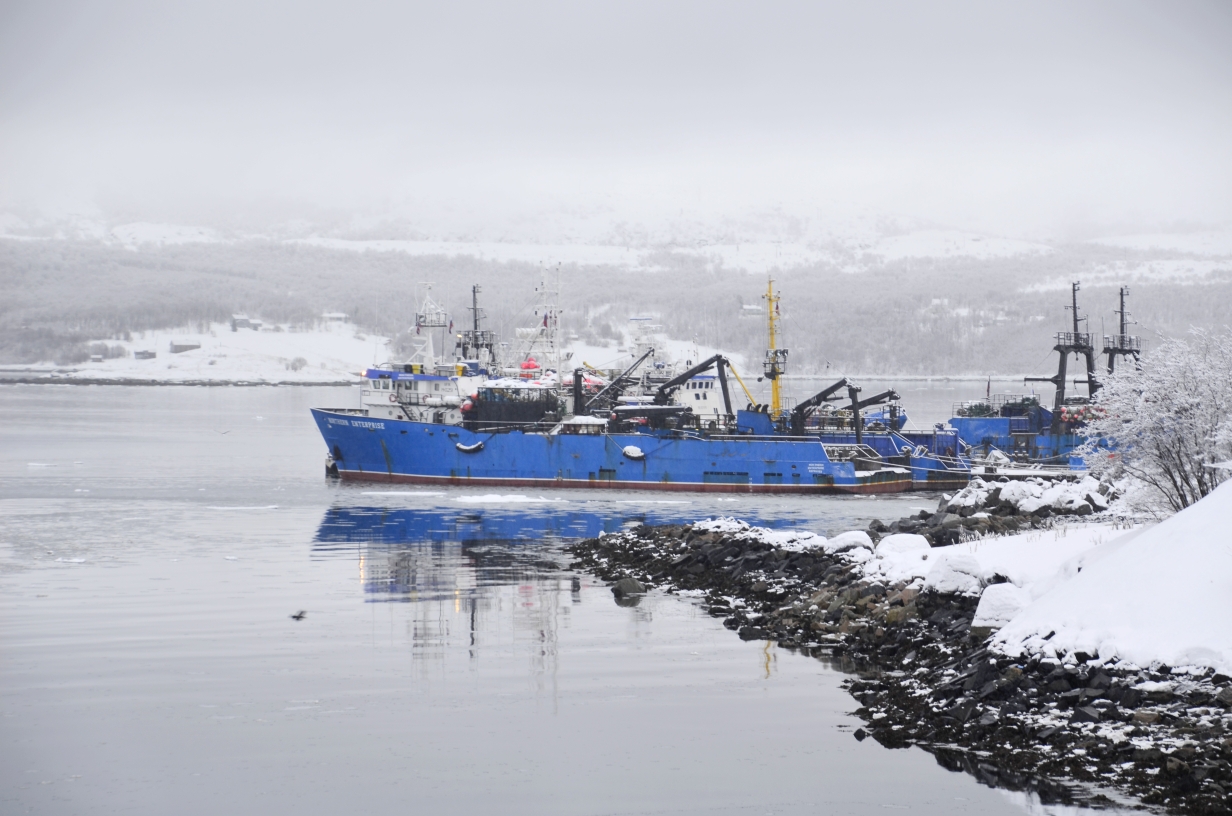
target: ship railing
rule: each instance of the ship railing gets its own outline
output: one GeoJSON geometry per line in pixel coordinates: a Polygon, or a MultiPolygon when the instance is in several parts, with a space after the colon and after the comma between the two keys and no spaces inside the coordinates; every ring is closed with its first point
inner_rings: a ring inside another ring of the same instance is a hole
{"type": "Polygon", "coordinates": [[[953,416],[975,418],[991,418],[1008,416],[1012,418],[1023,416],[1023,413],[1014,413],[1018,411],[1025,412],[1040,405],[1038,396],[1031,394],[997,394],[985,399],[970,400],[952,404],[953,416]]]}
{"type": "Polygon", "coordinates": [[[547,432],[559,424],[558,420],[530,422],[492,421],[479,421],[465,420],[462,427],[474,433],[507,433],[515,431],[532,432],[547,432]]]}
{"type": "Polygon", "coordinates": [[[1141,340],[1139,336],[1123,335],[1104,335],[1104,349],[1108,350],[1137,352],[1141,351],[1141,340]]]}
{"type": "Polygon", "coordinates": [[[1076,347],[1092,347],[1092,334],[1084,332],[1057,332],[1056,337],[1057,345],[1076,347]]]}

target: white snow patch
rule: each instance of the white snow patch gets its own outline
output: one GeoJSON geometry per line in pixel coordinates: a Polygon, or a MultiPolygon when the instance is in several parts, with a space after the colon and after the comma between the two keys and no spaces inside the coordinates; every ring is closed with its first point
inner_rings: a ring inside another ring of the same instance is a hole
{"type": "MultiPolygon", "coordinates": [[[[966,542],[946,547],[932,548],[922,536],[899,534],[886,536],[868,557],[858,556],[866,579],[894,583],[916,583],[923,588],[940,592],[978,595],[999,576],[1037,597],[1049,588],[1055,579],[1076,573],[1083,566],[1082,555],[1119,534],[1111,524],[1084,524],[1069,528],[1058,528],[966,542]]],[[[835,541],[861,548],[872,546],[859,544],[866,533],[855,531],[831,538],[826,550],[833,551],[835,541]]]]}
{"type": "Polygon", "coordinates": [[[810,531],[792,530],[772,530],[767,528],[751,526],[742,520],[730,517],[722,517],[694,522],[692,526],[696,530],[729,534],[741,534],[764,542],[778,548],[789,551],[801,551],[826,545],[826,538],[810,531]]]}
{"type": "Polygon", "coordinates": [[[1200,255],[1232,255],[1232,228],[1227,230],[1176,234],[1151,234],[1116,236],[1095,239],[1090,243],[1141,250],[1154,250],[1177,251],[1200,255]]]}
{"type": "Polygon", "coordinates": [[[1011,583],[1000,583],[987,586],[982,593],[971,626],[976,627],[1003,627],[1032,602],[1030,592],[1011,583]]]}
{"type": "Polygon", "coordinates": [[[742,533],[755,529],[742,520],[731,517],[721,517],[694,522],[693,526],[694,530],[701,530],[705,532],[732,533],[742,533]]]}
{"type": "Polygon", "coordinates": [[[977,258],[1004,257],[1025,254],[1049,254],[1055,250],[1046,245],[1016,239],[995,237],[955,230],[919,230],[907,234],[882,239],[867,249],[865,254],[878,255],[889,261],[911,258],[967,256],[977,258]]]}
{"type": "Polygon", "coordinates": [[[868,578],[889,583],[911,582],[918,578],[922,569],[930,566],[930,560],[933,556],[932,548],[923,536],[911,534],[894,534],[885,537],[878,543],[874,552],[875,559],[866,561],[865,574],[868,578]]]}
{"type": "Polygon", "coordinates": [[[215,243],[223,240],[213,229],[201,227],[143,222],[137,222],[114,227],[110,232],[110,237],[130,248],[135,248],[142,244],[160,244],[215,243]]]}
{"type": "Polygon", "coordinates": [[[1059,581],[997,634],[995,646],[1011,656],[1029,652],[1088,652],[1107,659],[1113,656],[1144,667],[1158,661],[1166,664],[1207,666],[1226,672],[1232,669],[1232,524],[1232,482],[1225,482],[1207,497],[1156,526],[1126,534],[1104,546],[1065,579],[1059,581]],[[1050,631],[1056,634],[1045,642],[1044,638],[1050,631]]]}
{"type": "Polygon", "coordinates": [[[67,376],[74,379],[109,380],[137,379],[174,383],[186,381],[300,383],[354,381],[365,368],[389,358],[388,338],[376,336],[366,336],[350,323],[323,323],[311,330],[299,331],[290,326],[268,327],[261,330],[241,329],[232,333],[229,323],[212,323],[202,332],[198,327],[134,333],[132,340],[101,339],[97,342],[125,347],[129,356],[84,364],[67,376]],[[197,345],[201,348],[172,354],[169,349],[173,345],[197,345]],[[153,351],[157,356],[153,359],[135,359],[134,351],[153,351]]]}
{"type": "Polygon", "coordinates": [[[863,548],[870,551],[874,548],[871,538],[867,532],[857,530],[843,533],[830,539],[825,543],[824,548],[827,552],[838,553],[849,551],[858,548],[863,548]]]}

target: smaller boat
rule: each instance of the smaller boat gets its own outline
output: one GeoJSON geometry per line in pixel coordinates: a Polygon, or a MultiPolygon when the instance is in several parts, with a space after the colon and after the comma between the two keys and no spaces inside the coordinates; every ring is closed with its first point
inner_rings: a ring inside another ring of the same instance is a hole
{"type": "MultiPolygon", "coordinates": [[[[1050,382],[1055,389],[1052,407],[1046,407],[1037,394],[987,394],[985,400],[969,401],[956,405],[949,425],[956,430],[963,446],[973,461],[976,474],[1037,475],[1042,471],[1068,472],[1085,470],[1085,461],[1076,451],[1088,440],[1079,432],[1093,409],[1094,398],[1101,386],[1096,368],[1097,354],[1093,335],[1080,329],[1087,318],[1080,316],[1077,294],[1081,284],[1073,282],[1071,295],[1072,330],[1056,333],[1054,349],[1059,355],[1057,373],[1051,377],[1027,377],[1025,382],[1050,382]],[[1085,378],[1069,380],[1068,364],[1070,357],[1077,357],[1085,366],[1085,378]],[[1085,386],[1086,393],[1072,393],[1071,386],[1085,386]]],[[[1113,373],[1118,358],[1127,357],[1136,360],[1141,352],[1140,337],[1128,335],[1127,286],[1120,289],[1119,334],[1104,337],[1102,353],[1107,356],[1107,372],[1113,373]]]]}

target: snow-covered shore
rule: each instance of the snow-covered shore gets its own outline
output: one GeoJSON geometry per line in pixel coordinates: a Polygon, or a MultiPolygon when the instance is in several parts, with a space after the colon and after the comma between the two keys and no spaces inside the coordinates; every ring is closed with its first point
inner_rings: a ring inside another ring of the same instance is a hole
{"type": "Polygon", "coordinates": [[[106,346],[123,348],[126,355],[45,372],[45,376],[62,382],[85,381],[89,382],[228,383],[314,384],[355,382],[358,375],[373,363],[388,359],[388,338],[362,334],[353,323],[326,323],[305,332],[282,326],[232,331],[229,324],[215,323],[202,327],[168,330],[153,330],[134,334],[131,340],[101,340],[106,346]],[[139,359],[138,352],[153,352],[153,359],[139,359]],[[197,347],[172,353],[172,346],[197,347]]]}
{"type": "MultiPolygon", "coordinates": [[[[840,556],[869,581],[979,599],[972,627],[998,631],[992,641],[993,650],[1011,657],[1038,657],[1073,664],[1081,654],[1092,664],[1138,668],[1157,666],[1207,668],[1232,675],[1232,482],[1226,483],[1199,503],[1159,524],[1130,526],[1103,513],[1013,535],[984,537],[935,548],[921,534],[891,533],[876,542],[865,531],[851,531],[829,539],[808,531],[786,532],[754,528],[732,518],[694,524],[697,529],[753,537],[787,551],[804,552],[814,548],[840,556]]],[[[1091,479],[1046,490],[1026,483],[1010,483],[1032,506],[1067,501],[1091,493],[1091,479]]],[[[950,500],[959,503],[988,493],[987,486],[973,486],[950,500]]]]}
{"type": "Polygon", "coordinates": [[[1232,486],[1226,485],[1165,523],[1128,529],[1110,513],[1090,513],[1085,520],[1048,518],[1049,527],[1015,535],[978,537],[933,547],[920,535],[847,532],[828,538],[809,531],[768,531],[728,518],[677,526],[642,527],[589,540],[573,547],[575,566],[616,582],[688,594],[745,640],[767,642],[829,660],[858,675],[847,684],[866,727],[854,733],[892,748],[918,744],[951,770],[965,770],[991,785],[1035,793],[1051,802],[1107,806],[1116,801],[1163,807],[1175,813],[1226,813],[1232,795],[1232,676],[1228,672],[1232,563],[1228,531],[1232,518],[1232,486]]]}

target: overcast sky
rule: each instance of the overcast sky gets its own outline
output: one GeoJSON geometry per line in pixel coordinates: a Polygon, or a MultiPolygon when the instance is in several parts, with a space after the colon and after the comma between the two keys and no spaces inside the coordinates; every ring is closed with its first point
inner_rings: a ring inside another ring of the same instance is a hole
{"type": "Polygon", "coordinates": [[[0,7],[0,205],[181,221],[257,211],[294,213],[306,207],[380,214],[459,206],[472,213],[533,211],[542,207],[608,208],[651,216],[680,209],[715,214],[778,205],[790,210],[855,205],[962,226],[1023,234],[1232,221],[1232,2],[891,3],[659,2],[336,3],[288,2],[9,2],[0,7]]]}

